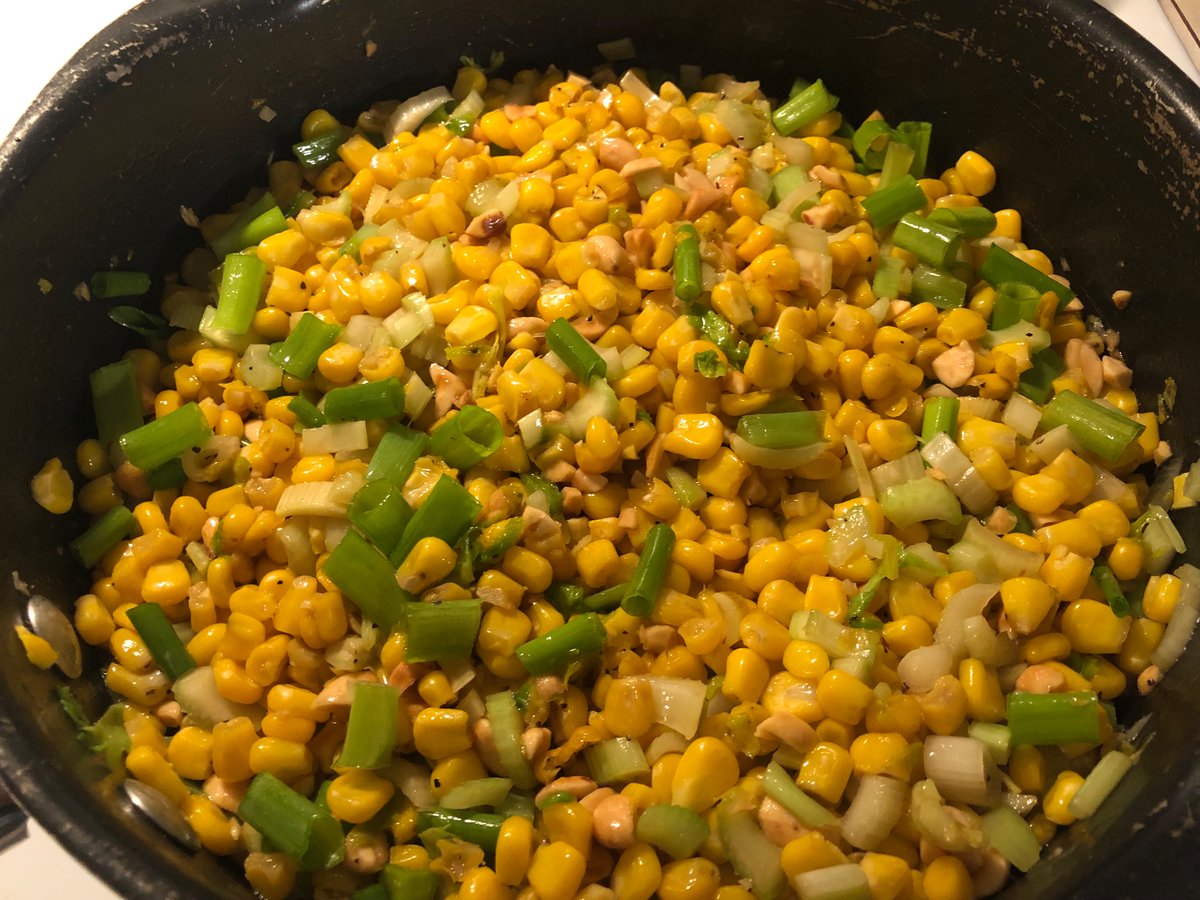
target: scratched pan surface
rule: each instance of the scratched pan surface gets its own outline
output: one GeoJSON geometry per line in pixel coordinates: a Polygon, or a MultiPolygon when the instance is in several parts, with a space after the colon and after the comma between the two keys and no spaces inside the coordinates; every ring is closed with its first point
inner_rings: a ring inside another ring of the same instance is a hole
{"type": "MultiPolygon", "coordinates": [[[[0,305],[0,419],[7,428],[0,472],[6,519],[0,531],[0,764],[15,797],[92,869],[129,898],[248,897],[235,871],[202,854],[189,854],[122,809],[51,698],[56,677],[26,665],[12,631],[21,599],[9,583],[10,571],[67,606],[86,584],[60,548],[83,527],[80,517],[48,517],[29,500],[28,479],[48,455],[69,455],[91,423],[85,375],[130,344],[97,303],[79,302],[70,288],[112,260],[161,275],[195,238],[180,220],[180,205],[208,212],[236,198],[261,174],[268,153],[286,148],[302,115],[319,104],[349,115],[379,97],[402,97],[450,78],[460,55],[504,50],[511,67],[557,65],[588,71],[598,61],[594,43],[631,35],[641,53],[638,63],[670,69],[682,62],[762,80],[777,95],[799,74],[826,77],[853,120],[880,106],[892,119],[921,118],[935,121],[933,170],[952,164],[955,151],[974,145],[996,163],[1002,181],[992,204],[1023,210],[1035,244],[1068,264],[1071,278],[1098,313],[1121,331],[1144,401],[1151,403],[1168,374],[1178,381],[1180,401],[1166,435],[1188,455],[1198,422],[1195,336],[1200,333],[1193,266],[1200,253],[1200,93],[1144,41],[1087,0],[967,3],[956,0],[767,0],[748,23],[725,3],[695,0],[675,14],[676,4],[610,0],[602,6],[565,0],[500,3],[240,0],[163,0],[142,5],[100,34],[58,75],[0,150],[0,305]],[[1134,290],[1136,301],[1121,313],[1107,299],[1117,287],[1134,290]],[[267,124],[254,112],[254,100],[265,100],[278,116],[267,124]],[[46,297],[36,287],[43,276],[55,285],[46,297]],[[379,49],[368,59],[367,38],[379,49]]],[[[1200,796],[1195,734],[1200,698],[1195,689],[1200,650],[1194,646],[1159,690],[1122,711],[1127,720],[1150,712],[1154,736],[1142,760],[1096,817],[1064,838],[1060,857],[1009,889],[1008,897],[1140,897],[1174,889],[1187,896],[1200,870],[1190,807],[1200,796]]],[[[102,710],[101,659],[91,655],[80,695],[94,714],[102,710]]],[[[1200,544],[1196,517],[1184,513],[1182,527],[1190,542],[1200,544]]]]}

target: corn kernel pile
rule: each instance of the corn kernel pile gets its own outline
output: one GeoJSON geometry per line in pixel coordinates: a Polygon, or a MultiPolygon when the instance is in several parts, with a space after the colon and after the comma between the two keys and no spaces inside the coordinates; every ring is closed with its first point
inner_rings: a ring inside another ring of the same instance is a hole
{"type": "MultiPolygon", "coordinates": [[[[1017,210],[996,210],[984,234],[965,236],[945,271],[967,287],[960,303],[920,300],[922,261],[868,214],[881,174],[860,160],[840,112],[828,108],[781,135],[760,86],[711,75],[687,95],[670,80],[652,91],[637,72],[611,82],[523,70],[510,81],[463,67],[446,107],[393,130],[409,105],[377,104],[350,127],[320,109],[303,121],[301,160],[271,163],[268,192],[200,223],[206,244],[218,247],[258,201],[286,212],[276,230],[230,251],[262,261],[266,271],[248,327],[223,331],[206,318],[229,260],[205,246],[188,255],[161,301],[172,332],[127,355],[150,422],[196,405],[213,438],[185,454],[182,475],[167,485],[97,439],[79,445],[77,506],[94,518],[126,505],[137,526],[103,554],[73,618],[83,641],[106,649],[126,772],[175,802],[207,851],[236,859],[259,895],[484,900],[736,900],[823,896],[955,900],[994,893],[1083,809],[1074,800],[1099,759],[1133,752],[1107,702],[1161,677],[1154,654],[1190,583],[1147,549],[1140,526],[1149,490],[1137,467],[1169,456],[1153,412],[1141,412],[1113,337],[1091,330],[1048,257],[1024,244],[1017,210]],[[481,600],[471,647],[453,658],[411,660],[407,611],[390,631],[363,614],[373,597],[324,572],[327,559],[362,530],[346,517],[367,490],[374,450],[394,425],[429,434],[473,407],[494,418],[500,437],[483,460],[458,468],[426,449],[394,488],[416,510],[447,475],[478,507],[466,535],[422,535],[390,567],[409,607],[481,600]],[[345,831],[344,843],[316,866],[280,849],[238,813],[249,786],[269,773],[345,831]],[[403,411],[359,425],[359,444],[317,444],[326,427],[301,421],[334,389],[392,380],[403,389],[403,411]],[[374,768],[337,765],[360,684],[391,685],[396,701],[394,752],[374,768]],[[1088,706],[1093,739],[1021,743],[1008,732],[1014,698],[1053,694],[1088,706]],[[1086,398],[1135,427],[1136,437],[1107,460],[1037,416],[1062,395],[1086,398]],[[129,614],[143,604],[158,604],[214,692],[200,707],[174,685],[129,614]],[[1023,333],[992,327],[1001,288],[979,274],[993,247],[1065,291],[1035,289],[1023,333]],[[591,613],[603,623],[603,648],[531,675],[517,649],[591,613]],[[737,429],[745,416],[821,411],[819,439],[801,448],[755,443],[737,429]],[[672,532],[664,580],[646,616],[622,607],[653,525],[672,532]],[[310,374],[298,376],[267,350],[310,319],[333,329],[310,374]],[[605,362],[603,375],[585,380],[546,341],[561,319],[605,362]],[[949,513],[923,513],[891,502],[911,483],[952,503],[949,513]],[[965,786],[936,761],[948,746],[984,772],[965,786]],[[920,440],[931,401],[958,397],[947,426],[920,440]],[[689,239],[699,242],[698,282],[685,286],[677,261],[689,239]],[[497,695],[516,703],[516,731],[495,717],[497,695]],[[896,797],[862,821],[867,789],[896,797]],[[961,471],[920,458],[936,442],[961,471]],[[781,197],[779,172],[791,166],[800,179],[781,197]],[[1128,603],[1110,601],[1098,565],[1128,603]],[[1024,385],[1053,356],[1039,391],[1024,385]],[[892,289],[880,271],[909,273],[892,289]]],[[[936,178],[910,168],[920,192],[914,218],[981,209],[997,178],[985,156],[968,150],[936,178]]],[[[72,506],[70,475],[55,460],[34,479],[35,495],[55,514],[72,506]]],[[[21,635],[35,663],[52,665],[54,650],[27,630],[21,635]]]]}

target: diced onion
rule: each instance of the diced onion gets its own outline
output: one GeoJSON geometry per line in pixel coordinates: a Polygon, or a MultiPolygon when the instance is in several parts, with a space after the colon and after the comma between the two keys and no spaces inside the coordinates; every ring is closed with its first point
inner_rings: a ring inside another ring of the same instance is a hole
{"type": "Polygon", "coordinates": [[[983,615],[969,617],[963,624],[963,633],[968,656],[974,659],[978,659],[993,668],[1004,666],[1015,662],[1018,656],[1017,642],[1007,635],[996,633],[983,615]]]}
{"type": "Polygon", "coordinates": [[[454,102],[454,98],[444,86],[438,86],[425,91],[402,102],[389,117],[384,136],[389,143],[397,134],[405,132],[415,132],[422,122],[443,105],[454,102]]]}
{"type": "Polygon", "coordinates": [[[864,498],[874,500],[875,496],[874,486],[861,449],[858,443],[849,435],[844,435],[844,442],[848,458],[857,481],[859,494],[864,498]]]}
{"type": "Polygon", "coordinates": [[[355,315],[350,317],[341,335],[339,340],[356,348],[365,351],[371,348],[376,333],[382,325],[382,320],[377,317],[368,315],[355,315]]]}
{"type": "Polygon", "coordinates": [[[772,137],[772,142],[776,148],[783,156],[788,164],[797,165],[805,169],[811,169],[814,159],[812,146],[801,138],[796,138],[777,135],[772,137]]]}
{"type": "Polygon", "coordinates": [[[876,489],[880,494],[889,487],[906,483],[924,477],[926,469],[919,451],[914,450],[890,462],[883,463],[871,470],[871,475],[876,489]]]}
{"type": "Polygon", "coordinates": [[[705,705],[706,683],[694,679],[663,676],[634,676],[643,678],[651,693],[655,721],[677,732],[685,738],[691,739],[698,729],[705,705]]]}
{"type": "Polygon", "coordinates": [[[1070,432],[1068,426],[1062,425],[1047,432],[1030,443],[1030,449],[1045,463],[1050,462],[1065,450],[1070,450],[1077,453],[1082,449],[1070,432]]]}
{"type": "Polygon", "coordinates": [[[396,348],[403,349],[434,328],[434,319],[431,307],[423,294],[413,292],[401,299],[401,309],[395,311],[383,321],[383,325],[396,348]]]}
{"type": "Polygon", "coordinates": [[[240,450],[240,440],[234,435],[214,435],[200,447],[190,449],[181,456],[181,464],[185,475],[193,481],[210,483],[218,480],[231,468],[240,450]]]}
{"type": "Polygon", "coordinates": [[[302,452],[305,456],[320,454],[335,454],[342,451],[355,451],[368,449],[369,444],[366,421],[352,421],[304,429],[301,433],[302,452]]]}
{"type": "Polygon", "coordinates": [[[1190,565],[1185,565],[1176,570],[1176,576],[1181,578],[1183,582],[1179,596],[1161,640],[1151,657],[1151,662],[1164,673],[1174,665],[1182,655],[1200,619],[1200,570],[1190,565]]]}
{"type": "Polygon", "coordinates": [[[394,756],[386,772],[387,779],[394,783],[406,800],[418,809],[430,809],[437,806],[438,801],[433,792],[431,785],[431,774],[430,770],[406,757],[394,756]]]}
{"type": "Polygon", "coordinates": [[[919,834],[941,849],[954,853],[981,848],[984,844],[985,838],[980,828],[979,817],[971,811],[958,808],[952,813],[944,805],[935,783],[932,779],[926,778],[913,786],[910,802],[910,815],[914,826],[919,834]]]}
{"type": "Polygon", "coordinates": [[[960,397],[960,414],[961,418],[974,417],[990,420],[994,420],[996,415],[1000,410],[1000,403],[996,399],[981,397],[960,397]]]}
{"type": "MultiPolygon", "coordinates": [[[[828,253],[829,239],[826,232],[804,222],[793,222],[788,226],[786,235],[788,244],[795,249],[802,249],[824,254],[828,253]]],[[[814,193],[820,193],[820,182],[809,182],[818,189],[814,193]]]]}
{"type": "Polygon", "coordinates": [[[544,425],[542,411],[538,408],[517,419],[517,426],[522,438],[523,445],[529,450],[542,442],[544,434],[544,425]]]}
{"type": "Polygon", "coordinates": [[[988,515],[995,506],[997,495],[963,452],[946,433],[939,433],[922,448],[921,453],[930,466],[939,470],[944,474],[946,483],[974,516],[988,515]]]}
{"type": "Polygon", "coordinates": [[[660,758],[666,754],[677,753],[682,754],[689,746],[688,740],[676,732],[670,731],[660,734],[652,740],[646,749],[645,754],[648,762],[652,765],[660,758]]]}
{"type": "Polygon", "coordinates": [[[745,150],[754,149],[763,143],[767,136],[766,124],[750,105],[735,99],[725,99],[717,102],[713,114],[733,139],[738,147],[745,150]]]}
{"type": "Polygon", "coordinates": [[[952,595],[947,602],[934,635],[935,643],[947,646],[957,662],[965,657],[966,651],[964,624],[970,618],[981,615],[991,601],[999,591],[999,585],[994,583],[982,583],[968,586],[952,595]]]}
{"type": "Polygon", "coordinates": [[[631,59],[636,57],[636,50],[633,42],[628,36],[616,40],[597,44],[597,50],[605,60],[612,62],[631,59]]]}
{"type": "Polygon", "coordinates": [[[988,807],[996,806],[1000,799],[1000,773],[985,744],[971,737],[929,735],[924,742],[924,770],[927,778],[932,779],[943,797],[952,802],[988,807]]]}
{"type": "Polygon", "coordinates": [[[649,357],[650,353],[647,349],[637,344],[631,344],[620,352],[621,364],[627,372],[641,364],[649,357]]]}
{"type": "Polygon", "coordinates": [[[404,403],[406,415],[415,420],[424,410],[433,397],[433,391],[414,371],[405,383],[404,394],[404,403]]]}
{"type": "Polygon", "coordinates": [[[218,690],[214,672],[210,666],[200,666],[177,678],[172,687],[174,697],[192,724],[210,731],[217,724],[245,716],[257,724],[264,714],[258,706],[238,704],[224,698],[218,690]]]}
{"type": "Polygon", "coordinates": [[[1040,424],[1041,410],[1028,398],[1018,393],[1014,393],[1007,403],[1001,417],[1001,421],[1015,430],[1020,435],[1027,440],[1032,439],[1040,424]]]}
{"type": "Polygon", "coordinates": [[[915,648],[906,653],[897,666],[897,674],[906,691],[912,693],[924,693],[931,689],[936,681],[943,676],[951,673],[954,667],[954,655],[947,645],[939,643],[915,648]]]}
{"type": "Polygon", "coordinates": [[[961,541],[951,547],[948,554],[953,571],[973,571],[979,577],[1000,581],[1017,576],[1035,576],[1044,560],[1044,554],[1020,548],[1004,540],[990,531],[976,519],[969,519],[961,541]]]}
{"type": "Polygon", "coordinates": [[[619,85],[622,90],[635,96],[645,105],[659,100],[658,95],[651,90],[648,85],[639,78],[631,68],[620,78],[619,85]]]}
{"type": "Polygon", "coordinates": [[[856,794],[842,818],[840,829],[842,837],[852,846],[865,851],[874,850],[889,834],[902,817],[907,796],[907,786],[898,780],[884,775],[866,775],[861,780],[856,794]]]}
{"type": "Polygon", "coordinates": [[[349,507],[351,496],[346,496],[344,491],[339,490],[336,482],[305,482],[292,484],[284,489],[277,504],[276,511],[279,516],[308,515],[331,517],[344,517],[349,507]]]}

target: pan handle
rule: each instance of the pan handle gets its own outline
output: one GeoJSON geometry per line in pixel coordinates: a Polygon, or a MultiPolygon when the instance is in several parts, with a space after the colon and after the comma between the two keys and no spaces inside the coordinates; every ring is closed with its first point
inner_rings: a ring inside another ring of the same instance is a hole
{"type": "Polygon", "coordinates": [[[27,820],[25,814],[12,800],[4,789],[0,786],[0,853],[19,843],[27,837],[27,820]]]}

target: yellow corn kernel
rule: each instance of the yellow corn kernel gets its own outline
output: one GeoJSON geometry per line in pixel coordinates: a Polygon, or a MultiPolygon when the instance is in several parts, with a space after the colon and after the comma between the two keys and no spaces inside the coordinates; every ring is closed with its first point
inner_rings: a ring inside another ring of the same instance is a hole
{"type": "Polygon", "coordinates": [[[638,738],[647,733],[654,724],[654,709],[653,698],[648,684],[638,676],[613,679],[605,696],[604,707],[604,724],[612,734],[623,737],[638,738]]]}
{"type": "Polygon", "coordinates": [[[1001,601],[1008,621],[1019,634],[1031,634],[1058,603],[1058,599],[1051,587],[1044,581],[1037,578],[1019,577],[1005,580],[1001,585],[1001,601]]]}
{"type": "Polygon", "coordinates": [[[826,716],[848,725],[855,725],[861,721],[874,696],[873,690],[853,675],[840,669],[831,668],[821,676],[816,689],[816,699],[826,716]]]}
{"type": "Polygon", "coordinates": [[[1035,533],[1046,552],[1062,547],[1085,558],[1093,558],[1099,554],[1102,547],[1102,540],[1096,529],[1087,521],[1081,518],[1075,518],[1054,523],[1038,529],[1035,533]]]}
{"type": "Polygon", "coordinates": [[[249,718],[240,717],[224,722],[217,723],[213,728],[212,765],[214,773],[223,780],[229,782],[237,782],[250,778],[254,773],[249,764],[250,751],[258,737],[254,726],[249,718]]]}
{"type": "Polygon", "coordinates": [[[580,576],[588,587],[597,588],[607,585],[616,572],[619,562],[619,555],[612,541],[605,539],[591,541],[576,549],[574,555],[580,576]]]}
{"type": "Polygon", "coordinates": [[[1071,654],[1071,646],[1069,641],[1063,634],[1056,632],[1051,632],[1032,637],[1022,645],[1022,655],[1025,661],[1031,665],[1044,662],[1065,660],[1071,654]]]}
{"type": "Polygon", "coordinates": [[[724,437],[724,427],[718,417],[709,413],[688,413],[675,415],[671,430],[664,437],[664,450],[690,459],[705,460],[714,456],[720,448],[724,437]]]}
{"type": "Polygon", "coordinates": [[[1143,598],[1143,607],[1145,616],[1154,621],[1164,624],[1168,623],[1181,595],[1183,581],[1174,575],[1164,574],[1150,579],[1146,586],[1143,598]]]}
{"type": "Polygon", "coordinates": [[[457,553],[443,540],[436,537],[426,537],[418,541],[400,566],[397,572],[398,583],[407,590],[417,592],[441,581],[452,571],[457,562],[457,553]]]}
{"type": "Polygon", "coordinates": [[[32,632],[24,626],[18,624],[15,629],[26,656],[30,663],[42,669],[48,669],[58,661],[58,654],[53,648],[48,641],[32,632]]]}
{"type": "Polygon", "coordinates": [[[798,875],[811,871],[846,864],[848,860],[844,853],[822,833],[814,830],[795,838],[787,843],[782,850],[781,863],[786,874],[793,879],[798,875]]]}
{"type": "Polygon", "coordinates": [[[913,747],[905,736],[897,732],[863,734],[854,739],[848,748],[856,775],[886,774],[907,782],[910,778],[917,759],[917,754],[913,752],[913,747]]]}
{"type": "Polygon", "coordinates": [[[1089,654],[1114,654],[1119,652],[1129,632],[1132,620],[1129,616],[1117,617],[1108,604],[1093,600],[1080,599],[1069,604],[1063,612],[1061,619],[1061,630],[1076,651],[1089,654]]]}
{"type": "Polygon", "coordinates": [[[959,679],[964,692],[968,714],[975,720],[985,722],[997,722],[1005,716],[1005,699],[997,675],[980,660],[969,658],[962,661],[959,668],[959,679]]]}
{"type": "Polygon", "coordinates": [[[720,884],[720,873],[716,864],[710,860],[702,857],[695,857],[667,863],[662,870],[662,877],[656,894],[662,900],[715,900],[720,884]]]}
{"type": "Polygon", "coordinates": [[[506,884],[515,887],[522,883],[532,858],[534,837],[532,822],[521,816],[510,816],[502,823],[497,839],[495,858],[495,871],[500,880],[506,884]]]}
{"type": "Polygon", "coordinates": [[[805,756],[796,782],[807,791],[830,804],[835,804],[839,802],[853,770],[853,763],[848,750],[834,743],[823,741],[814,746],[805,756]]]}
{"type": "Polygon", "coordinates": [[[1041,472],[1021,478],[1013,484],[1012,491],[1013,499],[1021,509],[1031,513],[1044,515],[1055,511],[1067,500],[1068,490],[1062,482],[1042,472],[1041,472]]]}
{"type": "Polygon", "coordinates": [[[725,743],[714,737],[699,737],[690,743],[680,759],[671,780],[671,802],[676,805],[684,806],[697,812],[702,812],[712,807],[720,796],[736,784],[741,775],[735,754],[725,743]]]}
{"type": "Polygon", "coordinates": [[[996,179],[996,173],[992,164],[983,156],[975,151],[967,151],[960,156],[954,168],[961,179],[963,186],[968,193],[977,197],[985,196],[995,187],[996,179]]]}
{"type": "Polygon", "coordinates": [[[909,614],[887,622],[882,629],[882,636],[889,649],[901,657],[915,649],[932,644],[933,632],[928,623],[918,616],[909,614]]]}
{"type": "Polygon", "coordinates": [[[959,680],[952,675],[945,675],[937,679],[932,689],[919,697],[922,716],[928,728],[936,734],[952,734],[961,726],[966,714],[966,699],[964,690],[959,680]]]}
{"type": "Polygon", "coordinates": [[[657,852],[648,844],[639,842],[633,844],[622,852],[613,870],[610,885],[616,900],[651,900],[662,879],[662,869],[657,852]]]}
{"type": "Polygon", "coordinates": [[[352,769],[337,776],[329,785],[326,795],[326,802],[331,813],[338,819],[355,824],[361,824],[373,818],[393,796],[395,787],[392,782],[368,770],[362,769],[352,769]]]}
{"type": "Polygon", "coordinates": [[[33,478],[31,484],[33,498],[40,506],[55,515],[67,513],[71,508],[74,500],[74,485],[68,472],[64,469],[60,460],[56,457],[48,460],[33,478]]]}
{"type": "Polygon", "coordinates": [[[766,686],[770,673],[767,661],[757,653],[750,649],[743,647],[734,650],[727,659],[722,692],[728,697],[744,703],[751,703],[757,701],[766,686]]]}
{"type": "Polygon", "coordinates": [[[167,758],[173,768],[181,777],[194,780],[204,780],[212,772],[212,759],[213,737],[212,733],[192,725],[181,729],[170,740],[167,747],[167,758]]]}
{"type": "Polygon", "coordinates": [[[530,886],[536,893],[538,900],[572,900],[578,890],[583,878],[587,863],[587,855],[566,842],[557,841],[539,846],[534,853],[526,876],[530,886]]]}
{"type": "Polygon", "coordinates": [[[1068,770],[1060,773],[1053,784],[1042,799],[1043,813],[1048,820],[1060,826],[1066,826],[1072,824],[1076,819],[1069,811],[1069,804],[1079,790],[1085,780],[1083,776],[1073,771],[1068,770]]]}
{"type": "Polygon", "coordinates": [[[165,758],[157,751],[147,746],[138,746],[130,750],[125,760],[125,766],[134,777],[161,792],[175,805],[181,805],[190,792],[187,787],[165,758]]]}
{"type": "Polygon", "coordinates": [[[291,781],[311,774],[314,762],[312,754],[304,744],[272,737],[265,737],[255,742],[250,748],[248,756],[249,769],[254,773],[269,772],[284,781],[291,781]]]}
{"type": "Polygon", "coordinates": [[[1123,580],[1132,580],[1141,573],[1144,562],[1144,550],[1140,541],[1134,538],[1122,537],[1114,543],[1108,557],[1108,564],[1118,579],[1123,580]]]}
{"type": "Polygon", "coordinates": [[[413,722],[413,738],[417,751],[429,759],[438,760],[471,749],[472,743],[468,728],[469,718],[466,711],[457,709],[427,708],[417,714],[413,722]]]}
{"type": "Polygon", "coordinates": [[[932,860],[926,868],[922,882],[923,896],[929,900],[971,900],[975,895],[971,874],[964,863],[956,856],[945,855],[932,860]]]}

